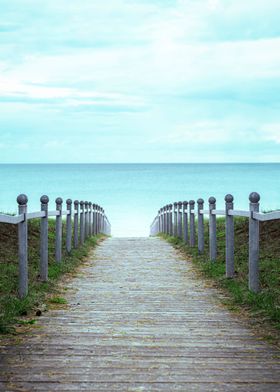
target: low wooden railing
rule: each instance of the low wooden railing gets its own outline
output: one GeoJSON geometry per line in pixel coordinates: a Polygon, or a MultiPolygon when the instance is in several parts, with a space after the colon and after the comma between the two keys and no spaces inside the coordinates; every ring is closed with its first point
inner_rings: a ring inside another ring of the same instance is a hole
{"type": "Polygon", "coordinates": [[[249,195],[249,210],[235,210],[233,202],[234,198],[229,194],[225,196],[225,209],[217,210],[215,197],[210,197],[208,201],[209,205],[208,209],[204,209],[204,199],[197,199],[197,209],[195,210],[195,200],[174,203],[166,205],[159,210],[150,228],[150,235],[154,236],[160,233],[164,233],[181,239],[192,247],[196,246],[196,237],[197,241],[198,252],[202,254],[205,248],[204,225],[204,216],[207,215],[209,224],[209,256],[211,261],[215,262],[217,255],[217,239],[216,216],[225,216],[226,244],[226,275],[229,279],[234,277],[234,216],[245,217],[249,219],[249,275],[248,279],[249,289],[254,292],[260,291],[259,276],[259,254],[260,248],[259,221],[280,220],[280,211],[276,211],[265,213],[260,213],[260,195],[254,192],[249,195]],[[195,218],[197,218],[197,224],[195,224],[195,218]]]}
{"type": "Polygon", "coordinates": [[[41,197],[41,210],[36,212],[29,212],[27,207],[28,199],[26,195],[22,194],[17,197],[18,207],[18,215],[14,216],[4,214],[0,214],[0,223],[4,223],[13,224],[18,226],[18,247],[19,269],[19,297],[24,298],[28,292],[28,221],[32,219],[41,219],[40,232],[40,280],[45,283],[48,279],[48,217],[55,217],[56,221],[55,242],[55,261],[60,264],[62,257],[62,217],[66,215],[66,249],[69,254],[72,248],[72,239],[74,248],[78,248],[79,244],[82,245],[89,236],[100,234],[111,235],[111,226],[103,208],[96,204],[75,200],[73,211],[71,198],[66,200],[66,211],[63,210],[63,200],[59,196],[56,200],[56,210],[52,211],[48,210],[49,197],[45,195],[41,197]]]}

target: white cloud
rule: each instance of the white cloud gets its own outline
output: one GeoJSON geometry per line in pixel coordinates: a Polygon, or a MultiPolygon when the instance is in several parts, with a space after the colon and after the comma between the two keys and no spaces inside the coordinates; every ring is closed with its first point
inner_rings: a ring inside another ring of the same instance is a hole
{"type": "Polygon", "coordinates": [[[265,140],[267,140],[280,144],[280,122],[276,123],[271,123],[265,124],[261,127],[260,132],[261,137],[265,140]]]}

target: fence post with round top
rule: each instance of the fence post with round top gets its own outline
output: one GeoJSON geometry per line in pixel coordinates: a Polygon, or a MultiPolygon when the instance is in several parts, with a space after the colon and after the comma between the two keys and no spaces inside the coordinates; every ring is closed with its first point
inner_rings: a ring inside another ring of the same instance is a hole
{"type": "Polygon", "coordinates": [[[88,201],[85,201],[85,239],[87,239],[89,234],[89,214],[88,205],[88,201]]]}
{"type": "Polygon", "coordinates": [[[250,193],[249,200],[250,202],[249,207],[251,215],[249,219],[249,290],[250,290],[256,293],[260,290],[259,279],[259,221],[253,217],[253,212],[259,212],[259,207],[260,195],[256,192],[250,193]]]}
{"type": "Polygon", "coordinates": [[[18,243],[19,265],[19,297],[24,298],[28,293],[28,242],[27,244],[28,235],[27,216],[26,218],[27,210],[27,205],[28,199],[26,195],[22,194],[17,197],[18,209],[18,215],[24,215],[24,220],[18,224],[18,243]]]}
{"type": "Polygon", "coordinates": [[[58,211],[58,215],[56,217],[56,228],[55,247],[55,256],[56,262],[60,263],[61,262],[62,254],[62,205],[63,201],[62,198],[58,197],[56,200],[56,210],[58,211]]]}
{"type": "Polygon", "coordinates": [[[88,218],[89,224],[88,224],[89,226],[89,236],[92,236],[92,202],[89,202],[89,220],[88,218]]]}
{"type": "Polygon", "coordinates": [[[182,209],[181,211],[182,207],[182,203],[180,200],[178,203],[178,231],[177,229],[178,236],[181,240],[183,236],[182,233],[182,209]]]}
{"type": "Polygon", "coordinates": [[[189,202],[185,201],[183,203],[183,239],[185,243],[188,243],[188,203],[189,202]]]}
{"type": "Polygon", "coordinates": [[[79,207],[79,202],[80,201],[76,200],[74,202],[74,247],[75,249],[78,248],[79,242],[79,207]]]}
{"type": "Polygon", "coordinates": [[[172,209],[173,205],[171,204],[169,204],[168,208],[169,206],[169,235],[172,236],[173,234],[172,216],[172,209]]]}
{"type": "Polygon", "coordinates": [[[72,201],[71,199],[67,199],[66,202],[67,207],[66,226],[66,249],[69,254],[71,252],[72,244],[72,201]]]}
{"type": "Polygon", "coordinates": [[[204,251],[204,215],[200,212],[203,210],[204,204],[204,200],[200,198],[200,199],[197,200],[197,210],[198,218],[197,216],[198,222],[198,245],[198,250],[199,254],[202,254],[204,251]]]}
{"type": "Polygon", "coordinates": [[[190,236],[189,243],[191,247],[194,247],[195,245],[195,215],[194,210],[195,206],[195,202],[194,200],[190,200],[189,203],[189,211],[190,229],[190,236]]]}
{"type": "Polygon", "coordinates": [[[167,206],[165,206],[163,207],[164,219],[164,229],[163,231],[166,235],[167,231],[167,206]]]}
{"type": "Polygon", "coordinates": [[[170,230],[169,225],[170,223],[169,214],[170,216],[169,205],[166,205],[166,234],[168,235],[170,230]]]}
{"type": "Polygon", "coordinates": [[[80,241],[81,245],[83,245],[85,240],[85,232],[84,211],[84,201],[80,201],[80,241]]]}
{"type": "Polygon", "coordinates": [[[229,214],[229,210],[233,210],[234,206],[233,202],[234,198],[231,194],[227,194],[225,197],[225,203],[226,223],[225,221],[226,227],[226,277],[231,278],[235,277],[234,276],[234,217],[230,215],[229,214]]]}
{"type": "Polygon", "coordinates": [[[178,222],[177,218],[178,220],[177,209],[178,203],[176,202],[173,203],[174,211],[174,218],[173,233],[174,237],[177,237],[178,233],[178,222]]]}
{"type": "Polygon", "coordinates": [[[216,260],[217,256],[217,241],[216,222],[216,215],[211,212],[216,209],[216,201],[215,197],[210,197],[208,201],[209,201],[209,246],[210,260],[214,262],[216,260]]]}
{"type": "Polygon", "coordinates": [[[44,282],[48,281],[48,208],[49,198],[47,195],[43,195],[40,199],[41,205],[41,211],[45,212],[45,217],[41,217],[40,226],[40,280],[44,282]]]}

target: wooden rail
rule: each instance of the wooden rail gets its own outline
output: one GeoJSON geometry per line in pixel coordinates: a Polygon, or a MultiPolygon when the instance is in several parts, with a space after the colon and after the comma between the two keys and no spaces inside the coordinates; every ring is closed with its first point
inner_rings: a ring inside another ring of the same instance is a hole
{"type": "Polygon", "coordinates": [[[56,221],[55,250],[55,258],[57,263],[60,263],[62,258],[62,217],[66,215],[66,249],[69,254],[72,248],[72,237],[74,248],[76,248],[84,243],[85,239],[90,236],[102,233],[107,235],[111,235],[111,226],[103,208],[96,204],[75,200],[74,203],[74,212],[72,209],[72,199],[66,201],[67,210],[62,210],[63,202],[62,198],[56,198],[56,210],[52,211],[48,211],[49,196],[43,195],[40,200],[41,204],[41,211],[28,213],[27,208],[28,199],[26,195],[22,194],[17,197],[18,207],[18,216],[12,216],[4,214],[0,214],[0,223],[4,223],[18,225],[18,247],[19,269],[19,297],[24,298],[28,293],[28,221],[32,219],[41,219],[40,232],[40,279],[43,283],[48,280],[48,217],[55,217],[56,221]]]}
{"type": "Polygon", "coordinates": [[[249,210],[234,210],[233,196],[229,194],[225,196],[225,209],[221,210],[216,209],[216,200],[213,196],[209,198],[209,208],[204,210],[204,199],[197,199],[197,210],[194,209],[195,204],[194,200],[173,203],[160,208],[150,228],[150,235],[154,236],[160,233],[164,233],[181,239],[192,247],[196,246],[196,227],[197,229],[197,244],[199,254],[203,253],[205,240],[204,235],[204,216],[207,215],[209,224],[209,257],[212,262],[215,262],[217,255],[217,239],[216,216],[225,216],[226,244],[226,275],[229,279],[234,277],[234,216],[249,218],[249,272],[248,283],[250,291],[257,292],[260,290],[259,277],[259,221],[280,220],[280,211],[275,211],[268,213],[263,213],[259,212],[259,207],[260,195],[254,192],[249,195],[249,210]],[[195,215],[197,218],[197,225],[195,225],[195,215]]]}

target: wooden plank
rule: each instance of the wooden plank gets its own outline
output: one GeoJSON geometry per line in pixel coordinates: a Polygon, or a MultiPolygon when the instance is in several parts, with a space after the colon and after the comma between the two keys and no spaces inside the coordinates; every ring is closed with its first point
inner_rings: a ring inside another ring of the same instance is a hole
{"type": "Polygon", "coordinates": [[[56,210],[54,211],[49,211],[48,214],[49,217],[55,217],[60,215],[60,212],[56,210]]]}
{"type": "Polygon", "coordinates": [[[237,210],[229,210],[228,213],[231,216],[247,217],[250,217],[250,213],[249,211],[237,210]]]}
{"type": "Polygon", "coordinates": [[[218,210],[214,209],[213,211],[212,209],[212,214],[217,215],[225,216],[226,214],[225,210],[218,210]]]}
{"type": "Polygon", "coordinates": [[[24,221],[24,215],[22,214],[14,216],[4,214],[0,214],[0,223],[17,224],[24,221]]]}
{"type": "Polygon", "coordinates": [[[42,218],[46,216],[46,215],[45,211],[41,211],[37,212],[27,213],[27,219],[31,220],[32,219],[38,218],[42,218]]]}
{"type": "Polygon", "coordinates": [[[258,220],[261,221],[279,220],[280,218],[280,211],[275,211],[268,213],[264,213],[254,212],[253,214],[253,218],[258,220]]]}

